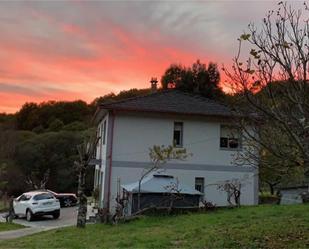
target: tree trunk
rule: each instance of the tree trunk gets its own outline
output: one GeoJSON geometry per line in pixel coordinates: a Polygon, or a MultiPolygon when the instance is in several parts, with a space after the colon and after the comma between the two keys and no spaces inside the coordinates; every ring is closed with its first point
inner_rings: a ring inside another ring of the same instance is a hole
{"type": "Polygon", "coordinates": [[[274,195],[275,193],[275,186],[279,184],[281,182],[270,183],[272,182],[265,182],[268,184],[271,195],[274,195]]]}
{"type": "Polygon", "coordinates": [[[87,206],[87,198],[84,192],[85,188],[85,171],[84,166],[82,170],[81,168],[79,175],[78,188],[78,196],[79,204],[77,222],[77,227],[81,228],[85,228],[86,224],[87,206]]]}

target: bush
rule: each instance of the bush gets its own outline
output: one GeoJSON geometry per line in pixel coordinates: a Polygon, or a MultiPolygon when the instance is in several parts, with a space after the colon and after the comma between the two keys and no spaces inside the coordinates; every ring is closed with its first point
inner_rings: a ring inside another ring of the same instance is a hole
{"type": "Polygon", "coordinates": [[[276,195],[272,195],[271,193],[267,192],[263,192],[259,194],[259,204],[279,204],[280,202],[280,197],[276,195]]]}

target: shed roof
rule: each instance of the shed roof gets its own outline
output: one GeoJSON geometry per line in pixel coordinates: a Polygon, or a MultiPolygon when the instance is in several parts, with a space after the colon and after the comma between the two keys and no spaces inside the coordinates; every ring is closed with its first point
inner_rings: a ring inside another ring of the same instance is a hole
{"type": "MultiPolygon", "coordinates": [[[[181,183],[177,179],[172,176],[164,175],[159,175],[155,174],[144,178],[141,183],[141,193],[177,193],[181,194],[198,195],[202,195],[202,193],[198,191],[193,188],[181,183]]],[[[128,191],[129,192],[134,193],[138,193],[139,186],[139,182],[138,181],[130,184],[121,185],[121,187],[128,191]]]]}

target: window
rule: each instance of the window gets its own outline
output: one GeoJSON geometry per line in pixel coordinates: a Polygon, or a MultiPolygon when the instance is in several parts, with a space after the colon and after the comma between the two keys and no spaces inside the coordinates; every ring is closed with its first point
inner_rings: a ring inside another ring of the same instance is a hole
{"type": "Polygon", "coordinates": [[[23,195],[17,200],[20,201],[27,201],[31,199],[31,196],[29,195],[23,195]]]}
{"type": "Polygon", "coordinates": [[[48,193],[44,193],[36,195],[32,198],[37,201],[42,200],[50,199],[54,199],[54,196],[52,194],[48,193]]]}
{"type": "Polygon", "coordinates": [[[102,141],[103,145],[105,145],[106,139],[106,119],[103,124],[102,135],[102,141]]]}
{"type": "Polygon", "coordinates": [[[176,122],[174,123],[174,127],[173,142],[174,146],[178,147],[182,147],[183,145],[183,123],[181,122],[176,122]]]}
{"type": "Polygon", "coordinates": [[[203,193],[204,193],[204,178],[202,177],[196,177],[195,180],[195,189],[200,192],[203,193]]]}
{"type": "Polygon", "coordinates": [[[220,148],[227,149],[239,149],[241,146],[241,132],[238,127],[222,125],[221,127],[220,136],[220,148]]]}

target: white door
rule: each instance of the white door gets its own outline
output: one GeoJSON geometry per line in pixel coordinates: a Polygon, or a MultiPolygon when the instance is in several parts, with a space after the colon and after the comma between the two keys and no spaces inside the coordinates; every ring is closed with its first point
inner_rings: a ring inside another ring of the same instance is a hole
{"type": "Polygon", "coordinates": [[[15,214],[20,215],[25,215],[27,206],[28,206],[28,201],[30,200],[31,196],[21,195],[23,196],[21,196],[15,200],[14,210],[15,214]]]}

